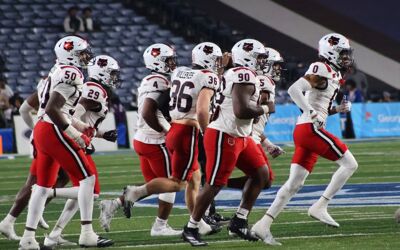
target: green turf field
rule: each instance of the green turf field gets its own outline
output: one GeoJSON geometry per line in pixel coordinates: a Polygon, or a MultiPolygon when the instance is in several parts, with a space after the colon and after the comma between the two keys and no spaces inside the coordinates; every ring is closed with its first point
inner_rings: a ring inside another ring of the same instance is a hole
{"type": "MultiPolygon", "coordinates": [[[[284,244],[279,249],[400,249],[400,225],[394,222],[393,215],[398,206],[371,206],[369,207],[345,207],[331,208],[330,213],[342,226],[337,229],[328,227],[308,217],[306,208],[294,208],[286,209],[276,221],[272,228],[272,233],[284,244]]],[[[105,234],[100,227],[97,218],[99,213],[96,202],[94,214],[94,225],[97,232],[116,241],[113,249],[190,249],[190,246],[183,242],[178,238],[151,238],[149,234],[150,228],[156,214],[156,209],[140,207],[133,210],[133,219],[124,219],[122,212],[118,213],[111,226],[111,232],[105,234]]],[[[400,182],[400,140],[383,142],[358,143],[348,144],[358,161],[359,169],[348,183],[373,183],[400,182]]],[[[143,181],[138,165],[138,160],[134,153],[122,152],[118,154],[98,155],[94,157],[98,167],[101,185],[103,192],[118,192],[127,184],[139,183],[143,181]]],[[[14,196],[26,177],[30,162],[25,156],[14,160],[0,160],[0,217],[3,218],[7,213],[12,203],[14,196]]],[[[259,249],[272,248],[260,242],[252,243],[229,237],[225,229],[217,235],[205,237],[209,243],[208,249],[259,249]]],[[[274,184],[279,187],[288,176],[288,168],[293,151],[293,147],[286,147],[287,154],[271,161],[276,177],[274,184]]],[[[313,173],[305,184],[327,184],[336,165],[322,159],[318,163],[313,173]]],[[[44,216],[48,223],[53,226],[63,207],[64,200],[56,199],[46,208],[44,216]]],[[[188,221],[188,215],[186,209],[174,209],[169,224],[175,228],[180,228],[188,221]]],[[[79,236],[79,214],[74,219],[65,230],[65,237],[70,240],[77,241],[79,236]]],[[[9,241],[0,235],[0,249],[17,249],[18,243],[9,241]]],[[[16,233],[22,235],[26,215],[25,211],[17,221],[16,233]]],[[[263,215],[266,209],[255,209],[249,219],[252,224],[263,215]]],[[[43,242],[43,234],[47,232],[41,229],[37,233],[39,242],[43,242]]],[[[231,215],[234,210],[219,210],[223,215],[231,215]]],[[[238,171],[234,175],[241,175],[238,171]]]]}

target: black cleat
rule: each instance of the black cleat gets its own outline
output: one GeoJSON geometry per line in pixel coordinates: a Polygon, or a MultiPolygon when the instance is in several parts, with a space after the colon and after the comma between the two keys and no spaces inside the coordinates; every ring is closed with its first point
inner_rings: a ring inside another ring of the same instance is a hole
{"type": "Polygon", "coordinates": [[[208,244],[208,243],[202,240],[198,231],[198,228],[188,228],[186,225],[183,230],[182,235],[183,240],[191,244],[191,246],[196,247],[203,246],[207,246],[208,244]]]}
{"type": "Polygon", "coordinates": [[[250,231],[248,227],[248,221],[245,219],[238,218],[236,215],[230,220],[228,227],[227,227],[230,234],[234,234],[238,236],[243,239],[250,241],[258,241],[258,239],[255,234],[250,231]]]}
{"type": "MultiPolygon", "coordinates": [[[[123,212],[127,219],[131,218],[132,214],[131,210],[134,204],[133,202],[127,201],[125,198],[123,205],[122,204],[123,210],[123,212]]],[[[126,192],[126,189],[127,191],[126,186],[123,191],[124,197],[126,192]]]]}
{"type": "Polygon", "coordinates": [[[226,217],[225,217],[222,215],[218,213],[214,213],[214,214],[210,216],[220,225],[223,225],[228,224],[231,219],[232,218],[226,217]]]}
{"type": "Polygon", "coordinates": [[[220,226],[219,225],[219,223],[212,217],[214,216],[208,216],[204,215],[202,218],[205,222],[211,226],[212,225],[220,226]]]}
{"type": "Polygon", "coordinates": [[[113,245],[115,243],[112,240],[104,238],[100,236],[97,237],[97,242],[82,242],[81,238],[79,241],[79,246],[83,248],[88,248],[92,247],[103,248],[108,247],[113,245]]]}

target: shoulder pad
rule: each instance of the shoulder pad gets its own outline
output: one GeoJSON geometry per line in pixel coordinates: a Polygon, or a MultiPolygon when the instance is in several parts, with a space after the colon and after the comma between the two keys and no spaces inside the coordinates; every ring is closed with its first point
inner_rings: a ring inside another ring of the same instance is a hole
{"type": "Polygon", "coordinates": [[[96,101],[102,102],[107,100],[108,97],[107,92],[100,84],[93,82],[86,82],[83,87],[82,93],[82,97],[96,101]]]}
{"type": "Polygon", "coordinates": [[[203,89],[203,87],[204,87],[212,89],[216,91],[218,91],[218,89],[220,85],[220,81],[218,76],[213,72],[209,70],[201,70],[199,71],[198,71],[200,83],[203,89]]]}
{"type": "Polygon", "coordinates": [[[305,75],[315,75],[329,79],[333,78],[333,74],[337,74],[336,73],[329,65],[322,62],[315,62],[310,65],[308,70],[306,71],[305,75]]]}
{"type": "Polygon", "coordinates": [[[266,91],[274,93],[275,91],[275,83],[270,77],[263,75],[258,75],[257,77],[260,83],[260,88],[262,91],[266,91]]]}
{"type": "Polygon", "coordinates": [[[84,81],[84,77],[83,74],[77,67],[68,65],[61,65],[60,68],[60,81],[61,81],[68,84],[75,85],[83,85],[84,81]]]}
{"type": "Polygon", "coordinates": [[[234,83],[243,83],[259,85],[258,84],[257,76],[255,72],[246,67],[236,67],[227,72],[226,78],[227,78],[234,83]]]}
{"type": "Polygon", "coordinates": [[[147,76],[143,79],[141,83],[140,88],[142,92],[146,92],[163,91],[169,88],[170,87],[169,80],[165,77],[161,75],[157,74],[158,75],[151,75],[147,76]]]}

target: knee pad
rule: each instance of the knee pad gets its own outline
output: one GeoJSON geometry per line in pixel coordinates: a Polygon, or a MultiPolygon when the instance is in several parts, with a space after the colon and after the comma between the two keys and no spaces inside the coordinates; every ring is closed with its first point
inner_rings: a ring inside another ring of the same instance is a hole
{"type": "Polygon", "coordinates": [[[358,164],[356,160],[352,154],[348,149],[340,160],[335,161],[342,167],[344,167],[352,171],[353,172],[355,172],[358,167],[358,164]]]}
{"type": "Polygon", "coordinates": [[[175,200],[176,193],[175,192],[171,192],[169,193],[165,193],[159,194],[159,200],[161,200],[168,203],[173,204],[174,204],[175,200]]]}
{"type": "Polygon", "coordinates": [[[93,176],[90,176],[84,179],[79,182],[81,184],[79,185],[85,184],[90,185],[94,185],[95,183],[96,178],[95,175],[91,175],[93,176]]]}

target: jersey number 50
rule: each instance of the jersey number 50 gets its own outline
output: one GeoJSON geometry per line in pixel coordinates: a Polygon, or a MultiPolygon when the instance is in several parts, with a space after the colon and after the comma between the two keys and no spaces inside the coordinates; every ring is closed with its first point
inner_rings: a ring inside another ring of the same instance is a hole
{"type": "Polygon", "coordinates": [[[171,99],[169,105],[169,110],[171,111],[175,109],[176,107],[179,112],[185,113],[189,112],[192,106],[193,99],[189,93],[187,93],[187,90],[193,89],[195,87],[193,82],[187,81],[182,84],[179,80],[175,80],[172,82],[171,89],[171,99]]]}

